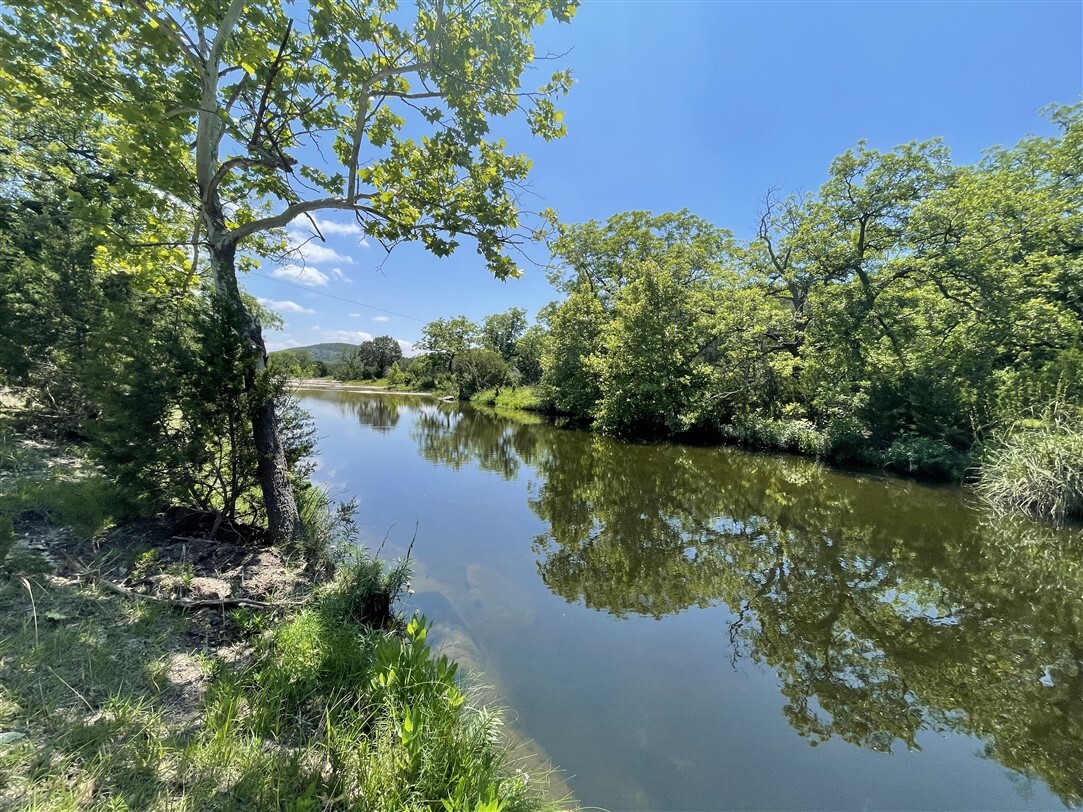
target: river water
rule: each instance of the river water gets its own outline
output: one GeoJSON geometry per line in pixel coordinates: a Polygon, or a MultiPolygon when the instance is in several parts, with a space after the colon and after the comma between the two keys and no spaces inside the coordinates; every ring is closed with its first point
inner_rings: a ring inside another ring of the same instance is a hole
{"type": "Polygon", "coordinates": [[[630,444],[556,426],[532,415],[498,413],[416,397],[302,390],[301,404],[314,415],[321,437],[319,478],[341,497],[357,496],[364,543],[401,555],[416,532],[414,593],[404,608],[430,616],[452,653],[460,652],[509,707],[509,723],[557,764],[579,803],[611,809],[1048,809],[1079,805],[1083,790],[1083,534],[997,518],[977,508],[965,491],[829,470],[811,461],[718,448],[630,444]]]}

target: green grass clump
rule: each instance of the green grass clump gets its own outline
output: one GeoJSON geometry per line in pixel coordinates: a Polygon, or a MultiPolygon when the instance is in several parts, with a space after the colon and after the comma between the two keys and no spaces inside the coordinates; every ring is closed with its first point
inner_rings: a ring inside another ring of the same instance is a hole
{"type": "Polygon", "coordinates": [[[1083,410],[1062,405],[1049,406],[1035,418],[1017,421],[996,433],[986,445],[981,456],[977,489],[988,504],[1001,511],[1024,513],[1060,524],[1070,521],[1083,519],[1083,410]]]}
{"type": "Polygon", "coordinates": [[[506,768],[498,742],[499,722],[494,713],[470,706],[456,678],[457,666],[445,657],[434,657],[427,640],[428,626],[423,618],[413,618],[398,635],[378,627],[391,597],[407,583],[408,571],[402,564],[386,568],[372,558],[361,558],[340,569],[334,581],[309,606],[263,635],[252,667],[221,681],[208,707],[208,726],[203,743],[221,760],[216,744],[224,734],[239,742],[274,741],[291,753],[287,768],[248,773],[246,792],[255,803],[270,806],[283,798],[335,800],[330,808],[356,810],[415,809],[472,810],[486,806],[494,810],[537,809],[542,803],[522,776],[506,768]]]}
{"type": "Polygon", "coordinates": [[[303,606],[281,617],[239,611],[225,621],[249,634],[249,654],[228,660],[199,650],[206,613],[182,615],[160,605],[125,600],[94,586],[22,571],[0,577],[0,808],[30,812],[87,809],[134,810],[434,810],[536,810],[550,806],[522,773],[512,769],[499,740],[499,718],[491,711],[471,705],[458,680],[456,664],[432,654],[423,617],[404,624],[387,611],[410,575],[404,563],[390,567],[364,555],[348,563],[303,606]]]}
{"type": "Polygon", "coordinates": [[[514,409],[528,411],[544,411],[544,404],[535,387],[525,386],[521,387],[505,387],[483,390],[475,394],[471,399],[473,403],[482,405],[491,406],[501,409],[514,409]]]}

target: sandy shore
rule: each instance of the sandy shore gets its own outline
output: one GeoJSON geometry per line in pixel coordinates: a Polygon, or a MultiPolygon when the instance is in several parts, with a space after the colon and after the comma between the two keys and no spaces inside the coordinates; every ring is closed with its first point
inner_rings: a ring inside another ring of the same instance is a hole
{"type": "Polygon", "coordinates": [[[352,384],[326,379],[292,379],[289,384],[295,389],[302,390],[331,390],[382,394],[405,395],[424,397],[437,397],[433,393],[425,392],[395,390],[360,384],[352,384]]]}

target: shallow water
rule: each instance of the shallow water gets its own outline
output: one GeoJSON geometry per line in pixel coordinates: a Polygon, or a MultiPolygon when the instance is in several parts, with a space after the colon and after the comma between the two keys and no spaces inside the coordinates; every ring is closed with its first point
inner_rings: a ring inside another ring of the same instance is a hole
{"type": "Polygon", "coordinates": [[[680,445],[635,445],[557,427],[533,416],[498,414],[421,398],[307,390],[301,394],[322,435],[319,478],[342,496],[357,495],[365,543],[402,554],[417,529],[415,593],[407,608],[423,611],[474,660],[511,710],[514,725],[560,766],[580,803],[611,809],[1047,809],[1078,805],[1083,791],[1083,537],[1030,523],[993,518],[970,503],[965,491],[831,471],[807,460],[680,445]]]}

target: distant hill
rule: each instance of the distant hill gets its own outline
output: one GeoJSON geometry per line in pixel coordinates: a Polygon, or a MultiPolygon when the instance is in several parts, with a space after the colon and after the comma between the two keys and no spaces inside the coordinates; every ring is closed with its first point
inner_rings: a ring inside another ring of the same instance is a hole
{"type": "MultiPolygon", "coordinates": [[[[356,349],[358,345],[347,343],[334,342],[287,348],[293,352],[307,352],[314,361],[322,361],[326,363],[339,363],[346,352],[356,349]]],[[[274,351],[268,355],[275,355],[274,351]]],[[[280,353],[286,350],[279,350],[280,353]]]]}

